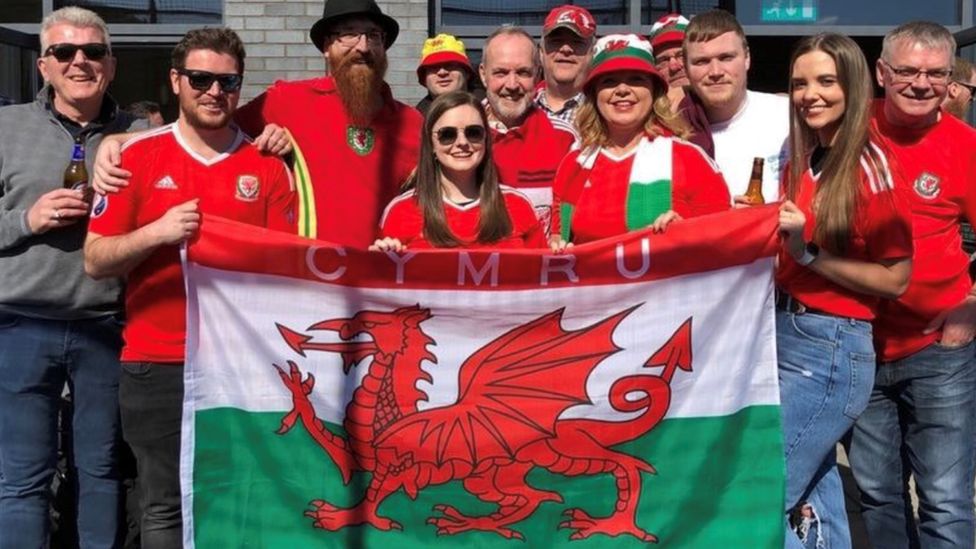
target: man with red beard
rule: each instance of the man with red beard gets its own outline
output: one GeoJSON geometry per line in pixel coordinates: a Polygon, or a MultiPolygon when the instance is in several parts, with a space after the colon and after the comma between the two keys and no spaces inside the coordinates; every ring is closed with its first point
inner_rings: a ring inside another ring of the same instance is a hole
{"type": "Polygon", "coordinates": [[[170,548],[182,545],[181,501],[179,475],[180,433],[182,414],[186,303],[178,247],[196,234],[202,215],[218,215],[249,224],[292,233],[295,229],[295,191],[285,164],[275,156],[263,156],[231,122],[239,97],[245,58],[243,45],[235,32],[221,27],[189,31],[172,52],[171,86],[180,103],[179,121],[139,135],[123,145],[121,167],[131,172],[130,183],[116,194],[101,196],[93,208],[85,248],[85,271],[94,278],[127,277],[125,300],[127,323],[123,331],[122,372],[118,390],[123,434],[137,460],[142,509],[141,532],[143,548],[170,548]]]}
{"type": "Polygon", "coordinates": [[[381,12],[374,0],[327,0],[322,18],[314,24],[310,32],[313,43],[324,55],[330,69],[330,76],[295,82],[279,81],[239,111],[236,119],[247,132],[260,132],[265,125],[271,123],[288,128],[294,139],[299,199],[299,234],[364,249],[374,241],[383,209],[395,196],[417,163],[422,118],[418,111],[393,99],[389,86],[384,81],[387,65],[386,51],[396,40],[399,30],[398,22],[381,12]]]}
{"type": "Polygon", "coordinates": [[[505,25],[493,32],[485,41],[483,59],[479,69],[486,91],[487,108],[492,135],[492,154],[497,168],[500,183],[517,188],[529,197],[548,236],[552,214],[552,183],[559,164],[572,147],[575,139],[567,123],[557,120],[553,122],[545,112],[534,104],[534,94],[539,72],[539,59],[533,38],[521,28],[505,25]]]}

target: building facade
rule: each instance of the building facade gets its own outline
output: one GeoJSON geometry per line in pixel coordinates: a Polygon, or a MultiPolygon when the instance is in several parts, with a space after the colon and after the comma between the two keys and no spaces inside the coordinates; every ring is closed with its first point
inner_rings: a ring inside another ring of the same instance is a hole
{"type": "MultiPolygon", "coordinates": [[[[599,35],[614,32],[648,33],[655,19],[675,10],[690,16],[715,6],[734,12],[749,36],[753,60],[750,76],[752,86],[769,91],[785,91],[788,56],[796,37],[827,30],[841,32],[856,38],[872,62],[880,52],[880,37],[896,25],[915,18],[940,22],[956,33],[974,26],[974,0],[942,0],[933,3],[902,0],[630,0],[378,0],[382,10],[398,20],[402,31],[389,53],[388,80],[397,98],[412,105],[424,95],[415,73],[423,40],[441,31],[462,37],[474,62],[479,62],[485,36],[501,23],[516,23],[538,36],[546,13],[558,4],[573,3],[587,7],[597,18],[599,35]]],[[[275,80],[309,78],[322,75],[326,71],[324,60],[308,39],[308,29],[322,15],[324,0],[4,0],[0,15],[0,94],[21,101],[30,100],[40,84],[34,68],[39,51],[36,33],[43,15],[66,5],[80,5],[100,13],[109,24],[120,71],[110,91],[123,105],[145,99],[160,102],[171,119],[175,114],[175,104],[168,90],[167,72],[170,49],[186,30],[202,26],[227,25],[240,33],[248,51],[243,100],[254,97],[275,80]]],[[[969,46],[960,50],[962,55],[973,61],[976,48],[969,46]]]]}

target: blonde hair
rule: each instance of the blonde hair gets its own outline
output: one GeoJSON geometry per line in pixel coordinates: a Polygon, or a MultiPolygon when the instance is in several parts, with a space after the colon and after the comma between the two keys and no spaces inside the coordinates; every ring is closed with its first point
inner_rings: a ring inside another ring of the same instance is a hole
{"type": "MultiPolygon", "coordinates": [[[[669,131],[681,138],[686,138],[691,132],[690,128],[685,120],[671,110],[671,104],[667,94],[668,89],[654,84],[652,94],[652,110],[644,124],[644,129],[648,134],[656,136],[664,134],[664,130],[669,131]]],[[[575,123],[580,136],[581,148],[585,149],[590,146],[605,146],[610,144],[606,122],[596,106],[596,86],[589,86],[585,91],[587,100],[580,106],[576,116],[575,123]]]]}
{"type": "MultiPolygon", "coordinates": [[[[855,42],[846,36],[834,33],[824,33],[803,38],[797,45],[790,60],[790,95],[793,91],[792,68],[800,56],[816,51],[829,55],[835,63],[838,81],[844,93],[846,107],[825,160],[816,187],[813,204],[816,220],[814,241],[834,253],[843,254],[847,249],[862,187],[861,179],[862,159],[869,164],[869,169],[883,178],[888,179],[887,166],[880,153],[869,144],[870,111],[873,92],[870,70],[863,53],[855,42]]],[[[807,125],[795,104],[790,104],[790,170],[787,177],[786,194],[791,201],[796,199],[802,178],[808,167],[808,159],[818,142],[816,132],[807,125]]]]}
{"type": "Polygon", "coordinates": [[[65,24],[77,27],[98,29],[111,53],[111,45],[109,32],[105,21],[95,12],[75,6],[69,6],[53,11],[43,19],[40,28],[41,53],[46,52],[50,44],[46,34],[54,25],[65,24]]]}

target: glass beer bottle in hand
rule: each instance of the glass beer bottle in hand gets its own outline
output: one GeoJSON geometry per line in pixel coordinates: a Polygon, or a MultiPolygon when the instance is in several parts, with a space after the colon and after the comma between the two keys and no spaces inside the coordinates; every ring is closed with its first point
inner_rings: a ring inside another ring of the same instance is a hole
{"type": "Polygon", "coordinates": [[[755,157],[753,163],[752,171],[747,190],[744,196],[752,205],[761,205],[765,203],[762,191],[762,181],[764,165],[764,159],[761,157],[755,157]]]}
{"type": "Polygon", "coordinates": [[[85,162],[85,147],[81,137],[75,139],[71,160],[64,173],[63,182],[64,188],[75,190],[81,190],[83,193],[83,199],[90,204],[93,193],[93,190],[89,183],[89,178],[85,162]]]}

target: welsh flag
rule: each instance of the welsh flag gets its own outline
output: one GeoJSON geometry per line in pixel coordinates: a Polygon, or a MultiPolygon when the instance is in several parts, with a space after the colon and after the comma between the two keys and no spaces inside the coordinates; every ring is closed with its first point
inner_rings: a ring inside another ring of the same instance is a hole
{"type": "Polygon", "coordinates": [[[683,221],[661,235],[638,232],[553,255],[545,251],[365,253],[208,217],[185,256],[189,319],[182,465],[186,546],[199,548],[408,547],[644,547],[651,543],[670,548],[741,547],[779,549],[783,543],[784,469],[775,356],[772,270],[777,228],[776,207],[761,207],[683,221]]]}

